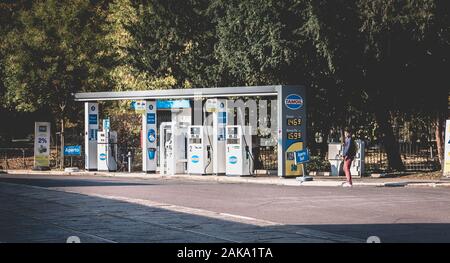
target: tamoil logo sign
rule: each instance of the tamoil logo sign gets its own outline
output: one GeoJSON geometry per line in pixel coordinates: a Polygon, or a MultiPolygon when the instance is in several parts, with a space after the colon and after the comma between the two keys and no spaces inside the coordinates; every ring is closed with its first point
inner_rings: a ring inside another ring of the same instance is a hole
{"type": "Polygon", "coordinates": [[[230,156],[229,159],[229,163],[232,164],[236,164],[237,162],[237,157],[235,156],[230,156]]]}
{"type": "Polygon", "coordinates": [[[195,155],[194,154],[191,158],[192,163],[198,163],[199,161],[199,156],[195,155]]]}
{"type": "Polygon", "coordinates": [[[296,94],[291,94],[286,97],[285,102],[286,107],[292,110],[296,110],[301,108],[302,107],[304,103],[303,99],[300,95],[296,94]]]}
{"type": "Polygon", "coordinates": [[[100,160],[104,161],[105,159],[106,161],[106,154],[102,153],[99,155],[100,160]]]}

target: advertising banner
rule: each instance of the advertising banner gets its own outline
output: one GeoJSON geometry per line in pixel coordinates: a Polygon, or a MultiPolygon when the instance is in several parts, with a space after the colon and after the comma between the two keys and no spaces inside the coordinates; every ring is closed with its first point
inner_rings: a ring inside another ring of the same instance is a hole
{"type": "Polygon", "coordinates": [[[446,121],[445,134],[445,141],[444,160],[444,167],[443,172],[445,176],[450,176],[450,120],[448,120],[446,121]]]}
{"type": "Polygon", "coordinates": [[[84,148],[85,152],[85,169],[89,171],[96,170],[97,168],[97,134],[99,127],[99,114],[98,116],[99,111],[98,107],[99,107],[98,103],[94,102],[86,102],[85,105],[85,144],[84,148]]]}
{"type": "Polygon", "coordinates": [[[34,167],[49,167],[50,145],[50,122],[35,122],[35,129],[34,152],[34,167]]]}
{"type": "Polygon", "coordinates": [[[146,101],[144,100],[138,100],[132,103],[132,107],[135,111],[135,112],[139,114],[143,114],[146,113],[146,101]]]}
{"type": "Polygon", "coordinates": [[[157,127],[156,102],[153,100],[148,100],[143,103],[146,107],[142,116],[142,125],[141,142],[142,148],[143,172],[150,173],[154,173],[156,170],[157,162],[156,164],[157,156],[156,158],[157,150],[157,127]]]}

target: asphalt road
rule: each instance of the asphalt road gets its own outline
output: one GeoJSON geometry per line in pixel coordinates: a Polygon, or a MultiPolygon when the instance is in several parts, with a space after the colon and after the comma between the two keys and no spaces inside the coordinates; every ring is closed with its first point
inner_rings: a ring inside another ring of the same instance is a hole
{"type": "MultiPolygon", "coordinates": [[[[237,238],[239,242],[255,241],[260,242],[328,242],[347,242],[363,240],[370,236],[378,236],[382,242],[450,242],[450,189],[386,187],[355,187],[351,189],[335,187],[300,187],[248,184],[236,184],[175,180],[63,176],[9,175],[0,175],[0,216],[7,219],[0,220],[0,242],[52,242],[51,233],[49,239],[45,239],[45,228],[40,230],[42,239],[33,239],[33,230],[28,231],[28,238],[23,238],[11,231],[11,224],[27,224],[16,218],[26,218],[31,211],[24,208],[42,206],[30,218],[52,224],[51,217],[46,218],[45,209],[49,213],[58,208],[44,205],[57,199],[58,205],[65,205],[77,195],[80,200],[76,207],[87,205],[92,209],[85,213],[107,208],[103,206],[94,206],[104,201],[120,201],[121,210],[116,212],[125,217],[132,215],[136,218],[150,218],[156,214],[135,215],[132,205],[140,204],[150,208],[168,208],[172,213],[195,214],[196,218],[187,218],[183,223],[172,217],[156,217],[161,226],[172,226],[177,223],[180,231],[184,231],[188,220],[199,228],[198,233],[210,235],[218,240],[203,239],[203,242],[237,241],[226,237],[233,236],[232,227],[247,227],[255,238],[250,240],[237,238]],[[259,235],[269,231],[275,236],[269,237],[259,235]],[[202,223],[211,226],[210,233],[202,223]],[[302,237],[298,239],[292,233],[296,233],[302,237]],[[229,231],[229,236],[219,234],[229,231]],[[34,199],[23,201],[32,195],[34,199]],[[258,226],[258,230],[252,229],[253,225],[258,226]],[[34,192],[26,195],[32,188],[34,192]]],[[[101,242],[111,240],[121,242],[160,242],[166,239],[127,239],[127,229],[120,229],[121,235],[115,237],[108,234],[109,228],[100,234],[92,234],[92,241],[101,242]]],[[[77,229],[78,224],[66,229],[90,234],[94,227],[83,232],[77,229]]],[[[173,237],[166,242],[175,242],[180,241],[174,232],[173,237]]],[[[66,213],[77,213],[72,209],[66,213]]],[[[66,226],[63,222],[57,226],[66,226]]],[[[25,226],[16,226],[19,230],[25,226]]]]}

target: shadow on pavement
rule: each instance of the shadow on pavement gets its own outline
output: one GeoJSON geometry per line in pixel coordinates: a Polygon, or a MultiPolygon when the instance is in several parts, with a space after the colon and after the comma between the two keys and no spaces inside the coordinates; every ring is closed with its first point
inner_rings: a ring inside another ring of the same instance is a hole
{"type": "Polygon", "coordinates": [[[44,187],[72,187],[95,186],[127,186],[150,185],[155,185],[155,183],[133,183],[107,180],[107,179],[99,181],[88,180],[65,178],[66,177],[54,178],[34,178],[26,177],[28,178],[8,177],[0,176],[0,182],[19,184],[35,186],[44,187]]]}
{"type": "Polygon", "coordinates": [[[158,242],[181,243],[237,242],[280,243],[293,242],[312,243],[335,242],[364,242],[370,236],[378,236],[382,242],[450,242],[450,224],[378,224],[348,225],[273,225],[257,226],[238,219],[234,220],[228,220],[166,209],[162,206],[150,206],[74,193],[69,193],[29,187],[25,185],[9,185],[0,183],[0,242],[65,242],[69,236],[78,236],[82,242],[158,242]]]}

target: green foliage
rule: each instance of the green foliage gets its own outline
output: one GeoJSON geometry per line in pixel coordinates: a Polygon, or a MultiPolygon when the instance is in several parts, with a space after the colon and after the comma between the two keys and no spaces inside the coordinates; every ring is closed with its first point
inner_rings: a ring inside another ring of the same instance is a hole
{"type": "Polygon", "coordinates": [[[217,27],[218,41],[216,45],[216,55],[223,70],[229,70],[230,74],[235,77],[237,82],[242,85],[252,85],[282,83],[296,83],[305,76],[309,53],[304,46],[307,41],[300,30],[304,19],[298,12],[300,9],[298,4],[289,4],[284,1],[224,1],[216,4],[216,8],[221,8],[224,15],[217,18],[217,27]]]}
{"type": "Polygon", "coordinates": [[[311,156],[310,160],[307,164],[307,166],[306,166],[308,171],[326,172],[330,171],[331,167],[331,165],[329,161],[321,156],[311,156]]]}
{"type": "Polygon", "coordinates": [[[107,77],[108,69],[113,62],[112,58],[105,54],[106,44],[102,39],[105,33],[101,27],[105,14],[102,1],[66,1],[46,0],[34,2],[30,9],[22,8],[17,17],[17,25],[7,33],[6,37],[3,80],[6,90],[4,97],[5,103],[19,111],[27,111],[31,112],[44,109],[50,110],[57,119],[77,113],[71,93],[85,91],[104,90],[108,88],[109,82],[107,77]]]}
{"type": "Polygon", "coordinates": [[[214,34],[212,25],[210,23],[206,12],[209,1],[204,0],[179,1],[175,0],[156,0],[152,1],[143,1],[137,10],[138,14],[137,22],[125,27],[131,34],[134,41],[126,50],[128,57],[128,63],[140,72],[145,72],[154,77],[161,78],[173,76],[176,81],[175,87],[201,87],[213,85],[218,82],[213,72],[214,59],[212,55],[214,34]]]}

